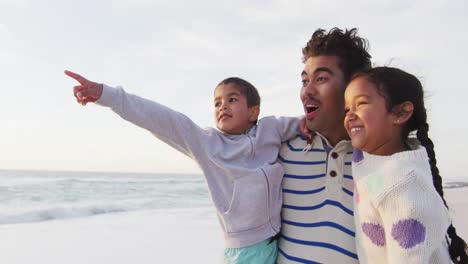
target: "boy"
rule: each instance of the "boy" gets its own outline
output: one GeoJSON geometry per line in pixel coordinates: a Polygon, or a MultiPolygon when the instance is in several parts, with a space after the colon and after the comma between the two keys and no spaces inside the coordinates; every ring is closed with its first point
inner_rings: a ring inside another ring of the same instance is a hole
{"type": "Polygon", "coordinates": [[[279,231],[281,225],[280,216],[282,202],[281,183],[284,171],[276,161],[281,143],[297,135],[299,131],[299,118],[265,117],[257,121],[260,110],[260,97],[255,87],[245,80],[233,77],[225,79],[214,90],[214,116],[217,129],[212,128],[202,129],[184,115],[152,101],[128,94],[121,88],[114,88],[90,81],[70,71],[64,73],[81,83],[74,88],[74,94],[80,104],[95,102],[100,105],[109,107],[123,118],[151,132],[158,138],[196,161],[201,168],[207,180],[209,190],[224,234],[226,247],[224,254],[225,263],[275,263],[277,254],[276,242],[273,238],[279,231]]]}

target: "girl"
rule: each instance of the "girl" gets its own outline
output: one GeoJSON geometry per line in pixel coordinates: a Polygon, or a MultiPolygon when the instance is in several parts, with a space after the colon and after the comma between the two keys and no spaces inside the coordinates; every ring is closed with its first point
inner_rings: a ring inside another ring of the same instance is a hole
{"type": "Polygon", "coordinates": [[[416,77],[396,68],[378,67],[356,74],[345,91],[346,114],[344,123],[355,150],[353,154],[353,173],[355,180],[355,204],[356,244],[360,263],[450,263],[450,259],[455,263],[468,263],[465,241],[457,235],[455,229],[450,222],[446,203],[443,197],[442,181],[437,167],[433,144],[428,135],[429,128],[423,98],[422,86],[416,77]],[[412,131],[417,131],[416,137],[408,137],[412,131]]]}

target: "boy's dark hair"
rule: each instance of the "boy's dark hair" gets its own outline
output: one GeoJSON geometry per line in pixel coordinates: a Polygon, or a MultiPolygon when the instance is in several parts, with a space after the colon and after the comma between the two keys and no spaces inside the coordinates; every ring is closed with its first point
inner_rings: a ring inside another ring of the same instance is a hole
{"type": "MultiPolygon", "coordinates": [[[[355,74],[352,78],[364,77],[376,86],[378,93],[385,98],[386,107],[389,112],[393,111],[394,107],[406,101],[412,102],[414,109],[412,115],[406,124],[403,134],[403,138],[406,138],[410,132],[417,130],[416,138],[420,141],[421,145],[425,147],[428,154],[433,179],[433,183],[435,188],[441,197],[446,207],[448,207],[443,195],[442,180],[437,167],[433,141],[428,136],[429,126],[427,122],[427,116],[424,104],[424,97],[423,88],[421,82],[413,75],[396,68],[388,67],[376,67],[355,74]]],[[[464,240],[457,235],[454,226],[450,225],[447,231],[451,241],[449,243],[449,251],[451,259],[455,263],[468,264],[467,246],[464,240]]]]}
{"type": "Polygon", "coordinates": [[[357,30],[356,28],[342,30],[337,27],[330,29],[328,33],[324,29],[319,29],[315,31],[305,47],[302,49],[303,57],[303,62],[306,62],[308,58],[324,55],[327,56],[337,56],[339,59],[339,68],[343,71],[345,79],[348,82],[353,74],[358,71],[366,69],[371,67],[371,56],[367,51],[368,45],[368,41],[365,39],[357,36],[357,30]]]}
{"type": "Polygon", "coordinates": [[[252,84],[245,80],[237,77],[229,77],[220,82],[217,86],[223,85],[232,84],[236,85],[242,95],[246,96],[247,102],[248,107],[256,106],[260,106],[260,102],[261,100],[259,94],[257,90],[252,84]]]}

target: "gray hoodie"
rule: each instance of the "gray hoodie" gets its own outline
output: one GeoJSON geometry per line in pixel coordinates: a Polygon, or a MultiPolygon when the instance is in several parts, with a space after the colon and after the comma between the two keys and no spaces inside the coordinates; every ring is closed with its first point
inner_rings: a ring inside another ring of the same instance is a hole
{"type": "Polygon", "coordinates": [[[280,214],[282,203],[281,183],[284,172],[283,167],[276,162],[281,143],[297,135],[299,130],[299,118],[291,117],[284,117],[276,118],[272,116],[261,118],[256,125],[243,134],[239,135],[230,135],[213,128],[202,129],[186,116],[155,102],[127,93],[121,88],[114,88],[104,85],[102,96],[96,103],[109,107],[123,118],[149,131],[158,138],[196,161],[205,175],[210,193],[217,212],[218,218],[224,233],[227,248],[238,248],[255,244],[271,237],[278,233],[281,225],[280,220],[280,214]]]}

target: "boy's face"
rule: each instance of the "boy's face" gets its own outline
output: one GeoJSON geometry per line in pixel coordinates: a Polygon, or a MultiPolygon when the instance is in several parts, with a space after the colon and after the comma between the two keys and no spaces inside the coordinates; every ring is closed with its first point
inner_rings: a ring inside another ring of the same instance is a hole
{"type": "Polygon", "coordinates": [[[229,83],[231,84],[222,84],[215,89],[214,96],[214,114],[216,126],[217,128],[225,133],[232,134],[242,134],[252,127],[255,121],[257,120],[259,112],[259,106],[248,107],[246,96],[241,93],[235,84],[229,83]]]}
{"type": "Polygon", "coordinates": [[[343,126],[344,112],[344,91],[346,84],[343,73],[339,65],[339,57],[322,55],[308,58],[305,63],[303,71],[301,75],[302,81],[302,87],[300,96],[302,101],[306,117],[308,129],[322,134],[333,144],[335,144],[347,136],[343,126]]]}

